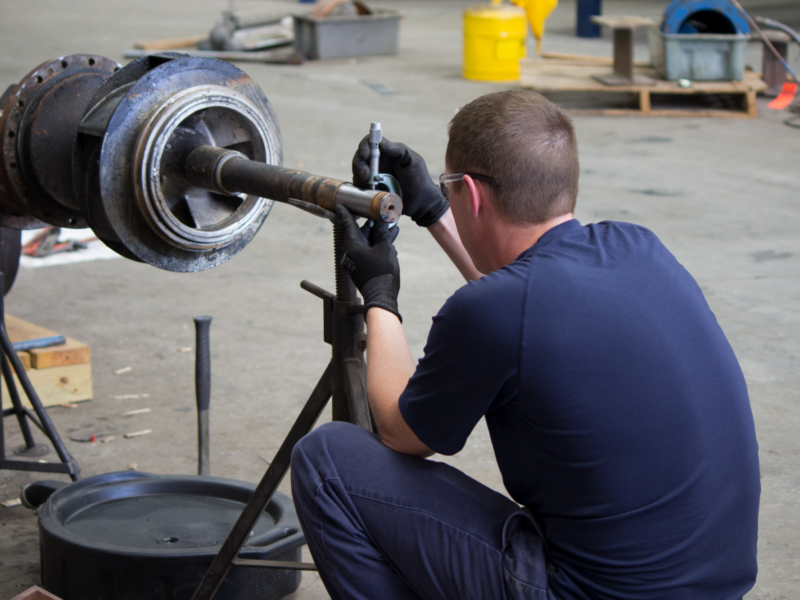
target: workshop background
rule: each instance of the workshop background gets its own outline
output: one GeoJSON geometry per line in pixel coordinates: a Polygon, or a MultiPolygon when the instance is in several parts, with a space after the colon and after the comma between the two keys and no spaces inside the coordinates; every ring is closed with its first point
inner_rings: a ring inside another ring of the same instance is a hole
{"type": "MultiPolygon", "coordinates": [[[[34,268],[24,263],[6,300],[7,313],[90,345],[94,399],[47,410],[85,476],[132,468],[155,474],[189,474],[197,472],[193,315],[211,314],[212,397],[211,404],[211,474],[257,483],[330,358],[330,348],[323,342],[321,301],[298,287],[302,279],[333,289],[331,224],[287,205],[276,205],[255,239],[234,259],[209,271],[179,275],[120,258],[34,268]],[[107,443],[71,441],[82,432],[151,430],[151,434],[126,439],[120,434],[107,443]],[[145,408],[151,410],[123,418],[122,413],[145,408]]],[[[758,581],[748,600],[800,598],[800,264],[800,130],[783,124],[792,113],[767,109],[768,99],[758,98],[758,118],[574,116],[581,158],[581,188],[576,216],[583,223],[612,219],[632,222],[651,228],[696,278],[738,356],[748,384],[757,429],[762,475],[758,581]]],[[[471,0],[370,0],[371,6],[402,10],[399,51],[397,55],[310,61],[297,65],[237,63],[264,90],[275,111],[283,134],[284,165],[349,181],[351,156],[372,121],[382,122],[385,137],[406,143],[426,157],[432,176],[443,171],[448,122],[460,106],[485,93],[519,87],[519,82],[491,83],[462,79],[463,15],[471,0]]],[[[72,0],[0,0],[0,88],[19,81],[40,62],[72,53],[94,53],[124,63],[122,51],[138,41],[204,35],[229,5],[228,0],[72,0]]],[[[420,357],[433,314],[464,281],[428,233],[403,218],[397,246],[403,271],[400,307],[413,355],[420,357]]],[[[7,600],[39,582],[39,547],[35,513],[21,506],[0,507],[0,599],[7,600]]],[[[542,48],[549,51],[611,57],[611,34],[593,39],[575,37],[575,0],[562,0],[548,19],[542,48]]],[[[497,490],[504,491],[485,426],[481,422],[461,454],[443,459],[497,490]]],[[[795,0],[741,0],[747,10],[800,29],[800,4],[795,0]]],[[[659,20],[666,0],[605,0],[603,15],[636,15],[659,20]]],[[[16,499],[22,485],[43,478],[68,480],[64,477],[0,470],[0,501],[16,499]]],[[[276,9],[288,12],[306,5],[288,1],[235,0],[236,10],[276,9]]],[[[316,575],[307,573],[293,599],[309,600],[328,598],[316,575]]],[[[5,418],[7,452],[23,442],[14,418],[5,418]]],[[[761,70],[762,46],[751,42],[745,61],[757,71],[761,70]]],[[[647,60],[647,39],[636,33],[635,57],[647,60]]],[[[790,44],[789,64],[800,73],[799,48],[790,44]]],[[[528,56],[535,57],[535,42],[528,38],[528,56]]],[[[288,477],[280,489],[289,494],[288,477]]]]}

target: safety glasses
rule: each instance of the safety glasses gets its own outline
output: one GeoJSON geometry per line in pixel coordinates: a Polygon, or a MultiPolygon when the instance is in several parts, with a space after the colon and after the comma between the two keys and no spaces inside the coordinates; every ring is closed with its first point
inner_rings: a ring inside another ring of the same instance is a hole
{"type": "Polygon", "coordinates": [[[485,182],[494,187],[498,187],[499,183],[492,177],[480,174],[468,173],[459,173],[457,174],[442,174],[439,178],[440,189],[445,199],[449,201],[449,185],[450,183],[463,180],[464,176],[467,175],[476,180],[485,182]]]}

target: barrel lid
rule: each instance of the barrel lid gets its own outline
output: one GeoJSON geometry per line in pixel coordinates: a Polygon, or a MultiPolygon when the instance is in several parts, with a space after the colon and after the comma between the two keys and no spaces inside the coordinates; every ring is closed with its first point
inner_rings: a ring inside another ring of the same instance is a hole
{"type": "Polygon", "coordinates": [[[521,18],[525,19],[526,15],[525,11],[519,7],[504,3],[497,2],[493,3],[476,5],[465,9],[465,15],[469,15],[470,17],[490,19],[516,19],[521,18]]]}
{"type": "MultiPolygon", "coordinates": [[[[169,476],[128,471],[94,476],[66,486],[51,495],[39,514],[40,529],[45,533],[43,544],[53,537],[76,547],[107,555],[148,557],[167,556],[174,558],[216,554],[256,487],[250,483],[214,477],[181,475],[169,476]]],[[[296,545],[302,544],[302,534],[290,499],[277,492],[252,531],[245,549],[263,548],[275,543],[284,544],[296,537],[296,545]]]]}

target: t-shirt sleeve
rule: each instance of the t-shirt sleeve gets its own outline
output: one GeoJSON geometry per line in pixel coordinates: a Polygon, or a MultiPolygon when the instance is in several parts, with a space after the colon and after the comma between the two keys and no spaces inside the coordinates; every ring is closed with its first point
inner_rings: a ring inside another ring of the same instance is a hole
{"type": "Polygon", "coordinates": [[[400,398],[399,407],[403,418],[419,439],[435,452],[450,456],[460,451],[477,423],[487,412],[516,397],[518,382],[519,353],[524,285],[520,284],[518,275],[500,271],[460,288],[445,304],[433,321],[423,356],[400,398]]]}

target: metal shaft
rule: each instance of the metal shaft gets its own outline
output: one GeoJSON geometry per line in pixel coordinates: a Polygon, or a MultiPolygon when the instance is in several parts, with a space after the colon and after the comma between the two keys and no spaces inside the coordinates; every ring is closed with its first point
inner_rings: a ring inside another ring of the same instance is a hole
{"type": "Polygon", "coordinates": [[[198,475],[205,476],[210,475],[209,421],[209,413],[211,389],[210,347],[209,332],[212,316],[199,316],[194,318],[196,337],[196,355],[195,376],[198,423],[198,475]]]}
{"type": "Polygon", "coordinates": [[[185,164],[185,177],[192,185],[227,195],[244,193],[281,202],[288,202],[293,199],[321,207],[333,213],[338,205],[346,206],[354,215],[388,223],[396,222],[402,214],[402,200],[398,195],[383,191],[361,190],[344,181],[315,175],[309,173],[250,160],[237,152],[211,146],[200,146],[191,152],[185,164]]]}

